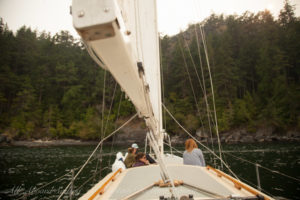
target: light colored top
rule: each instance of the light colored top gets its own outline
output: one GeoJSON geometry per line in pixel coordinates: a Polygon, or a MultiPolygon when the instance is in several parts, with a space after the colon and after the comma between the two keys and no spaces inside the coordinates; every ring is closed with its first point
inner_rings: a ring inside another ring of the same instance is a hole
{"type": "Polygon", "coordinates": [[[189,165],[194,165],[205,166],[205,162],[202,151],[200,149],[196,148],[194,149],[190,152],[185,151],[183,154],[183,163],[189,165]]]}

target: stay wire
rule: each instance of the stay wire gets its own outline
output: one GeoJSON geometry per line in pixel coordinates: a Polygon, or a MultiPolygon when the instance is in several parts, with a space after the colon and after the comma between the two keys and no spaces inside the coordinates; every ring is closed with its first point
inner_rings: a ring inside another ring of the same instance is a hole
{"type": "MultiPolygon", "coordinates": [[[[215,127],[218,141],[219,151],[219,155],[221,160],[222,160],[222,155],[220,139],[219,134],[218,124],[216,112],[215,99],[214,95],[214,91],[212,79],[210,67],[208,55],[207,46],[204,31],[201,25],[199,23],[200,32],[202,37],[203,47],[204,45],[204,50],[206,58],[207,66],[209,74],[211,87],[212,96],[213,106],[215,122],[215,127]]],[[[223,165],[221,161],[221,169],[222,167],[223,169],[223,165]]]]}
{"type": "MultiPolygon", "coordinates": [[[[82,166],[78,172],[76,174],[73,179],[74,179],[73,181],[77,180],[76,179],[83,169],[88,163],[99,147],[102,143],[117,132],[122,128],[128,124],[130,122],[137,116],[138,116],[138,113],[137,113],[134,115],[121,126],[110,134],[101,140],[96,147],[84,164],[82,166]]],[[[61,199],[61,198],[67,190],[71,185],[72,182],[70,182],[66,187],[59,197],[58,196],[58,200],[61,199]]]]}
{"type": "MultiPolygon", "coordinates": [[[[283,176],[294,180],[298,182],[300,182],[300,179],[295,178],[278,171],[270,169],[259,164],[258,166],[261,168],[262,168],[273,173],[275,173],[283,176]]],[[[257,164],[255,163],[254,163],[245,159],[235,156],[230,153],[226,152],[224,152],[224,153],[229,155],[241,161],[246,162],[255,166],[257,164]]]]}
{"type": "MultiPolygon", "coordinates": [[[[206,87],[205,83],[204,74],[203,66],[201,56],[200,46],[198,37],[199,37],[197,32],[196,25],[194,25],[195,35],[196,35],[197,47],[199,59],[201,72],[203,85],[203,92],[206,106],[206,110],[209,126],[210,133],[212,145],[213,146],[213,139],[212,132],[211,119],[212,117],[210,113],[210,108],[207,97],[206,87]]],[[[211,148],[213,149],[215,148],[211,148]]]]}
{"type": "Polygon", "coordinates": [[[201,117],[200,110],[198,104],[197,99],[194,88],[192,82],[191,77],[189,72],[187,63],[184,53],[181,43],[179,36],[178,38],[177,36],[178,40],[178,41],[181,52],[184,62],[185,69],[188,75],[188,77],[192,91],[194,99],[196,105],[197,111],[199,115],[199,120],[200,118],[201,126],[204,133],[203,127],[204,127],[202,118],[201,117]]]}
{"type": "MultiPolygon", "coordinates": [[[[159,36],[159,42],[160,58],[160,63],[161,77],[162,87],[161,85],[162,91],[162,100],[165,105],[165,94],[164,81],[164,77],[163,62],[162,49],[161,44],[161,40],[159,36]]],[[[163,111],[163,129],[167,130],[166,129],[167,124],[166,121],[166,114],[164,109],[163,111]]]]}
{"type": "MultiPolygon", "coordinates": [[[[257,188],[258,189],[256,185],[253,183],[241,177],[240,176],[241,180],[242,180],[248,184],[249,185],[253,187],[253,188],[257,188]]],[[[262,188],[260,188],[262,192],[268,195],[269,196],[274,197],[274,196],[262,188]]]]}
{"type": "MultiPolygon", "coordinates": [[[[123,96],[123,92],[121,91],[120,101],[119,102],[118,109],[115,122],[115,129],[116,127],[116,123],[119,118],[120,109],[122,101],[123,96]]],[[[115,139],[115,135],[113,135],[112,140],[110,152],[113,152],[113,150],[115,139]]],[[[109,167],[111,163],[111,153],[109,159],[109,165],[108,163],[109,167]]]]}
{"type": "Polygon", "coordinates": [[[167,112],[174,121],[178,124],[181,129],[185,132],[193,139],[207,150],[211,153],[217,158],[221,161],[220,162],[224,164],[225,166],[234,177],[238,180],[240,179],[237,176],[230,168],[222,159],[222,158],[217,155],[210,149],[199,141],[190,133],[179,123],[166,107],[163,103],[162,105],[167,112]]]}
{"type": "MultiPolygon", "coordinates": [[[[104,136],[104,117],[105,103],[105,99],[106,83],[106,76],[107,72],[105,69],[104,74],[104,81],[103,86],[102,103],[102,116],[101,133],[100,140],[102,140],[104,136]]],[[[101,155],[103,147],[103,144],[101,144],[100,149],[99,161],[100,167],[101,169],[102,163],[102,155],[101,155]]],[[[97,161],[96,167],[96,171],[97,171],[98,163],[97,161]]],[[[100,172],[100,178],[101,176],[101,170],[100,172]]]]}

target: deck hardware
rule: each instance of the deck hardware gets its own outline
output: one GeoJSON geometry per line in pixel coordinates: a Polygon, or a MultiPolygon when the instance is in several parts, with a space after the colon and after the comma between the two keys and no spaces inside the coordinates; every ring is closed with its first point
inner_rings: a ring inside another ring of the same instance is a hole
{"type": "Polygon", "coordinates": [[[80,18],[84,17],[85,14],[83,10],[82,10],[78,12],[78,17],[80,18]]]}
{"type": "Polygon", "coordinates": [[[143,63],[141,62],[137,62],[137,65],[139,74],[143,74],[144,76],[144,70],[143,63]]]}
{"type": "Polygon", "coordinates": [[[256,169],[257,183],[258,190],[261,191],[261,187],[260,180],[259,171],[258,167],[261,165],[257,164],[255,166],[256,169]]]}
{"type": "Polygon", "coordinates": [[[235,183],[234,185],[236,189],[237,188],[239,190],[241,190],[241,186],[240,185],[235,183]]]}
{"type": "MultiPolygon", "coordinates": [[[[164,187],[170,187],[171,186],[171,182],[166,182],[165,184],[163,180],[160,180],[154,183],[155,186],[164,187]]],[[[176,186],[183,185],[183,181],[181,180],[174,180],[173,183],[174,181],[174,186],[176,186]]]]}
{"type": "Polygon", "coordinates": [[[125,32],[126,35],[130,35],[131,33],[132,32],[128,30],[126,31],[125,32]]]}

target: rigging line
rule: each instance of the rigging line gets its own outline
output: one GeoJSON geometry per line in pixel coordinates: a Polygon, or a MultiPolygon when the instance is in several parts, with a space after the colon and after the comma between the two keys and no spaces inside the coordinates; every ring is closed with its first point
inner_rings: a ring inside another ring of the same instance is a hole
{"type": "MultiPolygon", "coordinates": [[[[197,79],[202,90],[203,94],[205,98],[205,101],[207,109],[206,111],[208,119],[209,125],[210,134],[211,140],[212,149],[214,150],[214,145],[210,120],[209,110],[210,110],[208,105],[206,91],[204,78],[204,74],[203,69],[201,56],[200,52],[200,48],[198,39],[198,35],[196,30],[196,26],[194,26],[196,39],[197,42],[198,54],[200,62],[200,66],[202,75],[202,79],[203,83],[201,83],[201,81],[193,58],[188,44],[187,45],[187,41],[183,38],[185,42],[185,44],[188,50],[188,52],[192,61],[193,66],[196,73],[197,79]]],[[[204,128],[202,128],[203,132],[204,134],[204,128]]],[[[200,113],[199,114],[200,116],[200,113]]]]}
{"type": "Polygon", "coordinates": [[[183,155],[183,152],[178,150],[167,143],[165,141],[164,144],[165,144],[170,147],[170,148],[174,150],[178,153],[182,155],[183,155]]]}
{"type": "MultiPolygon", "coordinates": [[[[213,86],[211,73],[209,61],[207,47],[205,37],[204,31],[201,25],[199,23],[200,32],[202,37],[203,47],[204,45],[204,50],[206,58],[207,65],[210,79],[211,89],[212,93],[213,107],[214,111],[215,125],[218,142],[219,150],[220,159],[222,160],[221,144],[220,141],[218,126],[218,122],[217,119],[215,103],[214,90],[213,86]]],[[[223,169],[223,165],[221,161],[221,166],[223,169]]]]}
{"type": "Polygon", "coordinates": [[[194,60],[191,53],[190,48],[185,38],[183,36],[184,43],[185,41],[185,46],[186,46],[190,57],[192,62],[193,67],[195,71],[197,78],[198,81],[202,91],[204,94],[204,89],[202,83],[201,83],[199,75],[197,70],[196,67],[194,60]]]}
{"type": "Polygon", "coordinates": [[[236,176],[234,177],[238,180],[240,179],[237,176],[224,161],[210,149],[199,141],[190,133],[179,123],[166,107],[163,103],[162,105],[167,112],[174,121],[178,124],[181,129],[185,132],[193,139],[202,146],[206,149],[221,161],[221,163],[223,163],[233,176],[236,176]]]}
{"type": "Polygon", "coordinates": [[[197,110],[201,124],[203,132],[204,132],[203,127],[204,127],[200,112],[199,106],[198,105],[197,100],[194,89],[190,75],[188,68],[188,67],[185,56],[184,55],[183,49],[181,44],[180,39],[181,38],[177,37],[180,49],[183,57],[184,63],[185,68],[188,75],[189,80],[193,95],[197,110]]]}
{"type": "MultiPolygon", "coordinates": [[[[300,179],[295,178],[278,171],[270,169],[259,164],[258,166],[273,173],[275,173],[286,177],[294,180],[300,182],[300,179]]],[[[245,159],[235,156],[233,154],[226,152],[224,152],[224,153],[229,155],[241,161],[246,162],[253,165],[256,165],[256,163],[254,163],[245,159]]]]}
{"type": "MultiPolygon", "coordinates": [[[[91,177],[78,187],[74,190],[78,190],[78,191],[86,184],[93,178],[94,178],[92,175],[91,177]]],[[[108,167],[104,167],[102,170],[102,171],[108,169],[108,167]]]]}
{"type": "Polygon", "coordinates": [[[212,144],[213,146],[212,133],[211,122],[210,120],[212,116],[210,114],[210,107],[208,103],[206,88],[204,77],[204,73],[202,61],[200,47],[198,36],[198,31],[197,33],[196,25],[194,25],[195,35],[196,35],[197,47],[199,59],[201,72],[202,76],[202,80],[203,84],[204,92],[203,91],[204,95],[205,103],[207,108],[206,113],[207,111],[207,116],[209,124],[209,128],[211,137],[212,144]]]}
{"type": "Polygon", "coordinates": [[[117,86],[117,82],[115,82],[115,85],[112,98],[110,106],[108,115],[105,126],[104,130],[103,134],[104,132],[104,136],[105,135],[107,128],[110,114],[111,114],[112,107],[114,100],[117,86]]]}
{"type": "MultiPolygon", "coordinates": [[[[119,102],[117,114],[115,122],[115,129],[116,127],[116,123],[119,118],[120,109],[123,96],[123,92],[121,91],[120,101],[119,102]]],[[[113,152],[113,148],[115,140],[115,135],[113,135],[112,141],[111,148],[110,152],[113,152]]],[[[109,165],[108,163],[109,167],[111,163],[111,153],[109,159],[109,165]]]]}
{"type": "Polygon", "coordinates": [[[173,179],[170,175],[169,171],[168,170],[160,153],[159,148],[152,131],[150,131],[148,135],[147,133],[147,136],[152,147],[154,152],[155,152],[160,169],[161,173],[161,176],[164,182],[169,182],[171,183],[171,187],[169,188],[169,192],[176,198],[178,197],[173,180],[173,179]]]}
{"type": "MultiPolygon", "coordinates": [[[[102,140],[104,136],[104,118],[105,102],[105,98],[106,82],[106,75],[107,71],[105,69],[104,76],[103,90],[102,103],[102,120],[101,131],[101,135],[100,139],[102,140]]],[[[103,144],[101,144],[100,151],[100,155],[99,157],[100,169],[102,165],[102,155],[101,155],[103,147],[103,144]]],[[[98,163],[98,161],[96,165],[96,169],[95,173],[97,171],[98,163]]],[[[101,176],[101,170],[100,172],[100,178],[101,176]]]]}
{"type": "MultiPolygon", "coordinates": [[[[248,180],[244,179],[246,178],[240,177],[242,181],[243,181],[249,185],[254,188],[257,188],[258,189],[256,185],[248,180]]],[[[265,190],[266,189],[260,188],[261,189],[261,193],[262,192],[273,198],[274,198],[274,196],[265,190]]]]}
{"type": "MultiPolygon", "coordinates": [[[[76,179],[83,169],[87,164],[95,153],[101,144],[106,140],[117,132],[122,128],[128,124],[130,122],[137,116],[138,116],[138,113],[137,113],[134,115],[122,125],[117,129],[107,136],[100,141],[94,150],[86,161],[82,166],[78,172],[76,174],[73,179],[74,179],[75,182],[76,179]]],[[[72,182],[70,182],[60,195],[58,198],[58,200],[61,199],[61,198],[63,195],[71,185],[72,182]]]]}
{"type": "Polygon", "coordinates": [[[19,198],[17,199],[24,199],[24,197],[29,196],[35,193],[43,188],[45,188],[47,186],[52,184],[53,183],[58,181],[62,179],[67,175],[71,173],[71,171],[57,178],[42,186],[34,190],[29,193],[26,193],[19,198]]]}
{"type": "MultiPolygon", "coordinates": [[[[194,99],[197,109],[199,116],[200,121],[202,126],[201,128],[203,133],[205,132],[204,130],[204,126],[203,121],[201,117],[200,110],[198,105],[197,100],[193,87],[189,71],[188,70],[187,63],[185,58],[184,53],[182,49],[181,44],[178,36],[179,44],[180,48],[183,56],[186,70],[187,71],[190,82],[194,97],[194,99]]],[[[215,151],[214,148],[214,144],[212,136],[212,132],[210,132],[211,134],[211,142],[213,151],[215,151]]],[[[194,67],[195,68],[195,65],[193,59],[191,55],[190,50],[189,51],[194,67]]],[[[187,48],[188,46],[186,41],[183,36],[183,39],[186,43],[187,48]]],[[[199,80],[200,85],[201,87],[201,83],[199,80]]],[[[216,164],[217,163],[214,163],[214,167],[216,164]]],[[[197,73],[197,70],[195,69],[196,71],[197,73]]],[[[203,89],[202,86],[201,88],[203,89]]]]}
{"type": "Polygon", "coordinates": [[[104,114],[105,102],[105,98],[106,82],[106,75],[107,71],[105,69],[104,74],[104,80],[103,87],[102,102],[102,119],[101,134],[101,139],[103,138],[104,128],[104,114]]]}
{"type": "MultiPolygon", "coordinates": [[[[159,42],[160,62],[161,78],[161,82],[162,82],[161,86],[162,92],[162,100],[165,105],[165,96],[164,81],[163,65],[163,58],[162,53],[161,40],[159,36],[159,42]]],[[[166,114],[164,109],[163,111],[163,126],[162,128],[166,130],[166,114]]]]}

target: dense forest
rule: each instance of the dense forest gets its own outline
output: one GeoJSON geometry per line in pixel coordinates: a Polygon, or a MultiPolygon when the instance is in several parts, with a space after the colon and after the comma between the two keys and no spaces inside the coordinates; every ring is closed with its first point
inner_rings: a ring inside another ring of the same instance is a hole
{"type": "MultiPolygon", "coordinates": [[[[267,10],[257,13],[245,12],[242,16],[232,15],[226,16],[213,14],[201,23],[206,39],[202,39],[199,24],[190,25],[187,30],[174,36],[165,36],[160,39],[161,51],[163,94],[163,101],[166,106],[180,123],[193,133],[200,128],[204,131],[208,131],[208,124],[214,124],[212,93],[204,47],[207,49],[213,83],[215,100],[219,129],[221,133],[240,127],[246,127],[250,133],[263,126],[271,126],[281,133],[291,129],[300,131],[300,18],[295,16],[294,7],[286,0],[284,7],[276,18],[267,10]]],[[[53,36],[45,32],[39,32],[24,26],[14,33],[9,29],[7,24],[1,18],[0,33],[0,133],[15,139],[46,138],[71,138],[94,139],[100,138],[101,133],[108,134],[127,118],[135,113],[135,109],[111,76],[95,64],[86,51],[84,45],[65,30],[53,36]]],[[[182,131],[164,111],[164,122],[167,132],[174,134],[178,134],[182,131]]]]}

